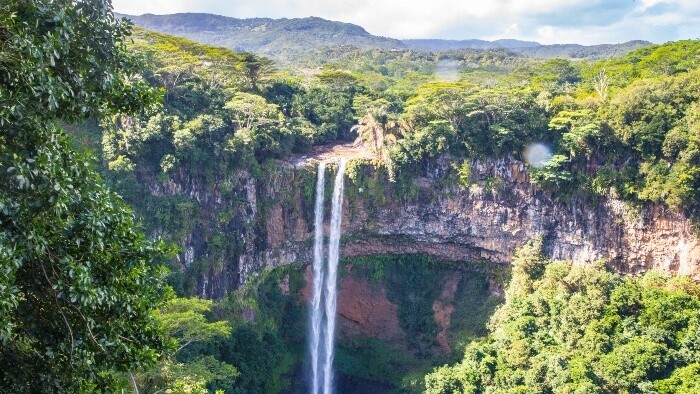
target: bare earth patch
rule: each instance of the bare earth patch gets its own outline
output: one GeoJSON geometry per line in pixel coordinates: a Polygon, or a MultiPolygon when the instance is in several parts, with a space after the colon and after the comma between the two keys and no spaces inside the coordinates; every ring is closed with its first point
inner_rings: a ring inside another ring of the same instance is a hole
{"type": "Polygon", "coordinates": [[[361,146],[357,146],[351,142],[341,144],[334,144],[315,146],[307,153],[299,155],[294,155],[283,161],[284,166],[297,168],[304,167],[310,164],[315,164],[319,162],[335,162],[343,158],[350,159],[373,159],[374,155],[365,147],[361,146]]]}
{"type": "Polygon", "coordinates": [[[457,274],[448,278],[444,285],[439,299],[434,302],[432,307],[434,314],[434,319],[440,329],[437,336],[437,342],[448,355],[451,351],[450,340],[448,331],[450,327],[452,315],[455,309],[454,302],[456,294],[461,278],[461,273],[457,273],[457,274]]]}

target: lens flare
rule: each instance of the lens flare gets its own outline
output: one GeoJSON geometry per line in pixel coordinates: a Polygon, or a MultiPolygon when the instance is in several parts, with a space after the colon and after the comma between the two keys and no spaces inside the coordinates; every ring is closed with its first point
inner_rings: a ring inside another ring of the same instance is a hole
{"type": "Polygon", "coordinates": [[[533,143],[526,146],[524,153],[524,157],[527,163],[533,167],[540,168],[544,166],[551,160],[552,156],[552,152],[550,148],[546,145],[542,143],[533,143]]]}
{"type": "Polygon", "coordinates": [[[460,62],[456,60],[452,59],[441,59],[437,64],[434,72],[438,80],[442,82],[458,82],[460,79],[460,71],[462,67],[460,62]]]}

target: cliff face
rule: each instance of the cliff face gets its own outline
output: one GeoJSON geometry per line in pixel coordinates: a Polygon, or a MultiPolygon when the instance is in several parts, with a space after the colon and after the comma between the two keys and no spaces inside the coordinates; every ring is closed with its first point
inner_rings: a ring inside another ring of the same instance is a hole
{"type": "MultiPolygon", "coordinates": [[[[633,274],[656,268],[672,273],[700,277],[700,241],[692,232],[689,220],[657,206],[635,210],[614,199],[602,199],[597,203],[573,201],[562,203],[530,184],[524,164],[512,159],[471,163],[472,186],[461,188],[447,174],[450,163],[445,159],[426,171],[426,176],[402,183],[390,184],[368,167],[359,167],[346,182],[346,196],[343,209],[343,235],[341,253],[345,256],[394,253],[421,253],[452,261],[483,259],[502,264],[508,263],[515,249],[533,237],[544,236],[548,256],[553,259],[567,259],[579,265],[605,257],[617,271],[633,274]]],[[[220,269],[202,273],[197,283],[201,294],[210,297],[220,297],[263,269],[286,264],[302,264],[311,261],[313,237],[313,192],[315,177],[313,164],[286,165],[261,181],[243,174],[234,194],[238,196],[237,212],[223,231],[237,231],[242,247],[226,258],[220,269]]],[[[191,261],[206,253],[206,240],[195,242],[196,235],[183,238],[181,261],[191,261]]],[[[222,198],[208,199],[208,210],[215,211],[222,198]]],[[[196,191],[170,185],[169,189],[202,196],[196,191]]],[[[327,176],[326,192],[332,188],[332,177],[327,176]]]]}

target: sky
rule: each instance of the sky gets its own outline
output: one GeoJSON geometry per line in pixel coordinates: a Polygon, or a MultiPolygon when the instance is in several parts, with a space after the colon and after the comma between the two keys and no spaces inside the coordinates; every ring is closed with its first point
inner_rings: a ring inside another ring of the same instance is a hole
{"type": "Polygon", "coordinates": [[[260,17],[283,18],[294,18],[314,16],[360,25],[372,34],[401,39],[416,38],[467,39],[476,38],[490,40],[508,38],[536,41],[544,44],[567,43],[593,44],[622,42],[638,39],[661,43],[674,40],[700,38],[700,0],[112,0],[116,12],[134,15],[147,13],[164,14],[183,12],[203,12],[240,18],[260,17]]]}

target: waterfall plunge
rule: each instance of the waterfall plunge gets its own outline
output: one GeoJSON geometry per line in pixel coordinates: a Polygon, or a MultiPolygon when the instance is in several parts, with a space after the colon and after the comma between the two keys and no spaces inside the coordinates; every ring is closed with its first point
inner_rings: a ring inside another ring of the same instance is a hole
{"type": "Polygon", "coordinates": [[[311,327],[310,350],[312,366],[312,394],[318,393],[320,384],[319,367],[319,362],[321,327],[322,319],[321,298],[323,279],[323,228],[324,208],[325,186],[325,163],[320,163],[318,169],[316,189],[315,212],[315,223],[314,221],[315,230],[313,272],[313,295],[311,308],[312,310],[311,327]]]}
{"type": "Polygon", "coordinates": [[[328,270],[326,282],[325,297],[326,323],[324,378],[324,394],[331,394],[333,373],[332,369],[334,345],[335,323],[337,292],[337,272],[339,257],[339,247],[341,228],[345,165],[346,163],[345,159],[341,159],[336,176],[332,200],[331,221],[328,262],[328,270]]]}
{"type": "Polygon", "coordinates": [[[324,194],[324,179],[325,165],[321,163],[318,170],[316,193],[315,214],[314,271],[314,292],[312,300],[312,314],[310,347],[312,363],[312,394],[317,394],[321,386],[321,376],[323,380],[323,394],[330,394],[333,386],[333,372],[332,368],[334,354],[335,322],[337,295],[337,273],[339,258],[339,248],[341,228],[344,181],[346,160],[341,158],[337,171],[332,198],[331,220],[327,271],[324,273],[323,254],[323,216],[324,194]],[[325,330],[321,333],[321,327],[323,320],[321,306],[322,300],[325,307],[325,330]],[[323,360],[319,358],[322,349],[323,351],[323,360]],[[320,346],[322,338],[324,346],[320,346]],[[323,284],[325,278],[325,293],[323,284]]]}

